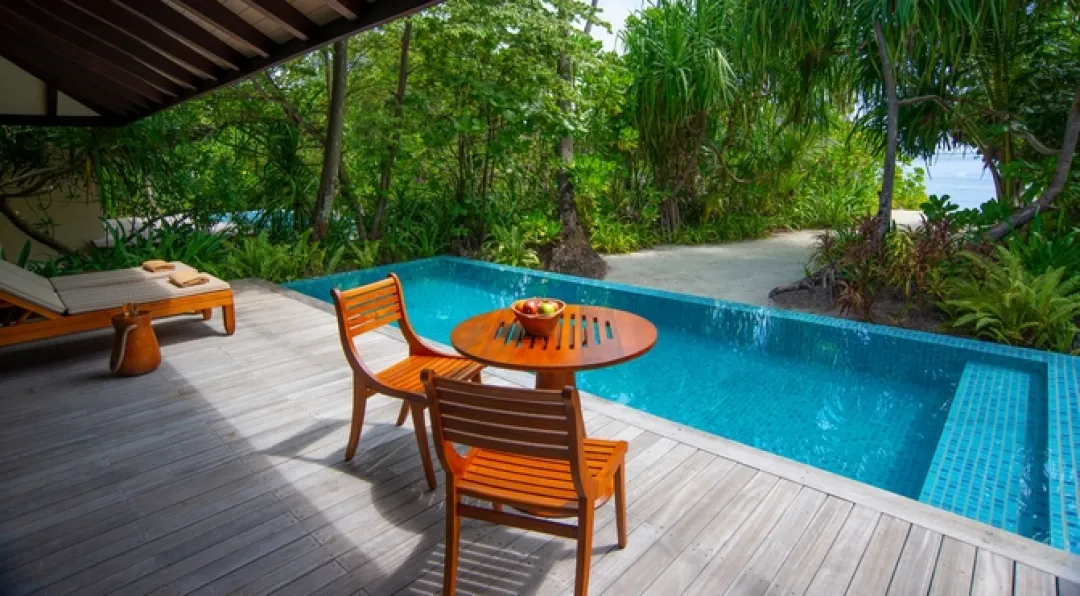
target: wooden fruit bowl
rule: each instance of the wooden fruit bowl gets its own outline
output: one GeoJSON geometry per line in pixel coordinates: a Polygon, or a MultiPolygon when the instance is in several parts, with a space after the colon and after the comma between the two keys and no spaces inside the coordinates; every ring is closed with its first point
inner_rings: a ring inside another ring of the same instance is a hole
{"type": "Polygon", "coordinates": [[[561,316],[566,307],[566,303],[560,300],[547,298],[528,298],[514,303],[511,308],[518,322],[529,335],[540,337],[547,336],[554,332],[561,316]],[[517,309],[516,304],[526,302],[529,300],[535,300],[538,302],[554,302],[558,306],[553,314],[526,314],[517,309]]]}

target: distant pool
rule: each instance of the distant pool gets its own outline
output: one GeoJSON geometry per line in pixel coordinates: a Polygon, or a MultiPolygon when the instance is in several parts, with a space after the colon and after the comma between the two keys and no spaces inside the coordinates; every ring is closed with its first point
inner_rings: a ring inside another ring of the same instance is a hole
{"type": "Polygon", "coordinates": [[[291,288],[329,303],[331,288],[352,288],[384,277],[391,269],[401,277],[411,321],[421,335],[448,344],[451,330],[469,316],[504,306],[521,297],[543,295],[578,303],[610,306],[634,312],[651,320],[659,330],[659,341],[650,354],[631,362],[578,375],[579,386],[585,391],[681,423],[903,495],[1080,554],[1080,516],[1077,512],[1077,456],[1080,451],[1080,358],[871,325],[445,257],[440,257],[285,284],[291,288]]]}

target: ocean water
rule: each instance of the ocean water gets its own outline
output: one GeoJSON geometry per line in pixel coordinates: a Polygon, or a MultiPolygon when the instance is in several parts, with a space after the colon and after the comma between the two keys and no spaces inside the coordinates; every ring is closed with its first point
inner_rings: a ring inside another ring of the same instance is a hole
{"type": "Polygon", "coordinates": [[[995,190],[991,174],[984,167],[980,157],[972,151],[939,152],[930,162],[915,161],[909,166],[905,166],[905,170],[910,170],[917,166],[927,171],[925,182],[927,195],[949,195],[952,202],[963,208],[977,208],[983,203],[995,197],[995,190]]]}

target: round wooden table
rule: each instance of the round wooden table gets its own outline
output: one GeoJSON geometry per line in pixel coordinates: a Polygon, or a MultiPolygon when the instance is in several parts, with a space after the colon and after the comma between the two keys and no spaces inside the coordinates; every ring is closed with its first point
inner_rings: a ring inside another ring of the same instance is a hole
{"type": "Polygon", "coordinates": [[[452,331],[451,340],[453,347],[466,357],[493,367],[535,372],[537,389],[560,389],[568,385],[576,387],[575,372],[604,367],[627,361],[643,355],[654,346],[658,336],[655,326],[645,319],[632,313],[604,307],[581,305],[567,305],[556,330],[548,337],[535,337],[524,332],[510,309],[502,309],[481,314],[464,321],[452,331]]]}

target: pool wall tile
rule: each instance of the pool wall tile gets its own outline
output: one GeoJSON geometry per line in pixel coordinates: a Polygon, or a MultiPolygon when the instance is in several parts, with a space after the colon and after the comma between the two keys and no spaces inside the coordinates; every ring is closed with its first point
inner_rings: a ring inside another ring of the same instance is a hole
{"type": "Polygon", "coordinates": [[[1033,450],[1045,458],[1045,431],[1031,442],[1029,417],[1043,413],[1032,402],[1041,399],[1041,394],[1032,395],[1036,388],[1032,373],[1014,369],[973,362],[966,366],[955,396],[919,500],[935,506],[1012,532],[1039,536],[1040,519],[1026,519],[1040,510],[1030,502],[1046,500],[1044,487],[1033,486],[1029,479],[1028,454],[1033,450]]]}

